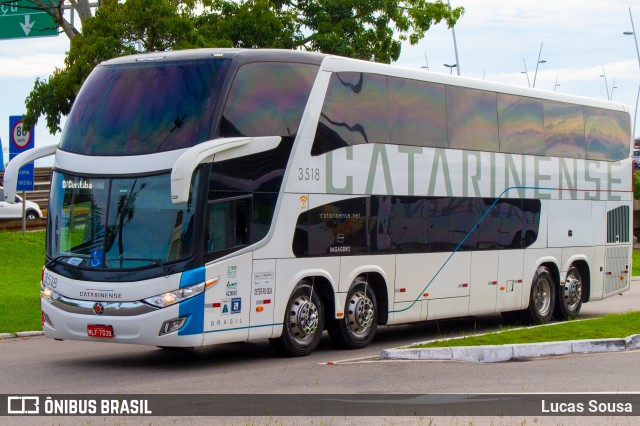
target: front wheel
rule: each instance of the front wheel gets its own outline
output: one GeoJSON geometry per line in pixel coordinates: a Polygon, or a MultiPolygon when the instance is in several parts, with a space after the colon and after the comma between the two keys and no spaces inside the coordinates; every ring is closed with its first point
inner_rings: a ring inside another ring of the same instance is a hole
{"type": "Polygon", "coordinates": [[[554,317],[559,320],[570,320],[577,317],[580,311],[582,304],[583,284],[580,272],[575,266],[572,266],[567,273],[564,285],[560,285],[554,313],[554,317]]]}
{"type": "Polygon", "coordinates": [[[355,349],[359,349],[364,347],[369,344],[374,337],[377,329],[377,301],[372,288],[364,278],[357,278],[354,282],[347,296],[345,310],[343,318],[331,320],[328,330],[330,338],[335,345],[342,348],[355,349]]]}
{"type": "Polygon", "coordinates": [[[555,303],[555,290],[556,288],[553,277],[549,269],[544,266],[540,266],[537,270],[532,283],[528,308],[521,312],[521,318],[523,322],[535,324],[544,324],[548,322],[552,319],[555,303]]]}
{"type": "Polygon", "coordinates": [[[295,288],[288,302],[284,318],[282,335],[278,338],[270,339],[271,346],[281,354],[287,356],[305,356],[312,352],[318,345],[321,339],[324,326],[324,308],[321,299],[311,284],[304,279],[295,288]]]}
{"type": "Polygon", "coordinates": [[[33,220],[38,219],[39,216],[38,215],[35,211],[30,211],[26,212],[26,220],[33,220]]]}

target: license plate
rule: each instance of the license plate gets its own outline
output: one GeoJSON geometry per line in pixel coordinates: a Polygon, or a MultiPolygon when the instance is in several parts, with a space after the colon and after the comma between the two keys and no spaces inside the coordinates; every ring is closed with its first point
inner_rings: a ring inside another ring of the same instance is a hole
{"type": "Polygon", "coordinates": [[[87,325],[87,332],[88,336],[102,338],[113,338],[113,327],[110,325],[87,325]]]}

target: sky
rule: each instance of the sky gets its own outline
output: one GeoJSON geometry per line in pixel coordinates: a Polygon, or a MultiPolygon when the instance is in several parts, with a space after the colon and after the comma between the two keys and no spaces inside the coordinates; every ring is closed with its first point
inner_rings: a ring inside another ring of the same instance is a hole
{"type": "MultiPolygon", "coordinates": [[[[628,105],[633,121],[640,82],[640,63],[633,35],[624,35],[623,32],[632,30],[629,6],[639,37],[640,33],[640,0],[451,0],[452,7],[463,6],[466,11],[455,28],[460,72],[462,76],[501,82],[525,87],[535,81],[535,88],[603,99],[610,99],[628,105]],[[537,74],[534,72],[542,44],[540,59],[547,62],[539,64],[537,74]],[[529,84],[525,72],[525,62],[529,77],[529,84]]],[[[25,111],[25,100],[32,88],[36,78],[46,79],[56,67],[62,67],[69,42],[65,35],[53,37],[7,40],[0,40],[0,137],[5,164],[8,160],[9,130],[9,115],[22,115],[25,111]]],[[[458,70],[445,67],[456,63],[456,59],[452,32],[442,23],[430,29],[424,39],[414,46],[406,44],[396,65],[412,68],[428,67],[431,72],[456,74],[458,70]]],[[[59,143],[60,133],[50,135],[42,117],[35,129],[35,145],[40,146],[59,143]]],[[[36,160],[36,166],[51,166],[51,159],[36,160]]],[[[636,127],[635,135],[640,136],[640,126],[636,127]]]]}

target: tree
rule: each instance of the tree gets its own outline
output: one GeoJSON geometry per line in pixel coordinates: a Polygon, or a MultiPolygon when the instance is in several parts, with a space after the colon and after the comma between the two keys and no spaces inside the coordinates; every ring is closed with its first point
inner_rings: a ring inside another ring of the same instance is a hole
{"type": "Polygon", "coordinates": [[[201,46],[189,15],[179,11],[179,2],[164,0],[129,0],[124,3],[114,0],[103,0],[94,17],[87,19],[83,25],[83,31],[72,38],[63,69],[55,69],[52,75],[46,80],[35,79],[34,87],[26,100],[27,112],[23,121],[26,127],[33,127],[41,115],[45,115],[48,129],[52,134],[61,130],[59,124],[62,116],[68,114],[82,84],[96,65],[103,61],[116,57],[146,51],[161,51],[201,46]]]}
{"type": "MultiPolygon", "coordinates": [[[[423,38],[430,27],[443,21],[451,28],[464,12],[463,8],[453,8],[439,0],[160,0],[102,0],[94,16],[86,15],[82,20],[82,34],[74,28],[65,32],[72,41],[63,69],[56,69],[48,80],[37,80],[27,99],[27,113],[24,120],[25,126],[32,127],[41,115],[45,115],[48,129],[53,133],[58,132],[61,116],[67,114],[82,84],[93,68],[102,61],[114,57],[138,52],[173,50],[195,47],[221,47],[301,49],[387,63],[399,59],[403,40],[415,44],[423,38]]],[[[30,0],[35,3],[51,6],[53,0],[30,0]]],[[[69,0],[72,5],[88,4],[88,0],[69,0]]],[[[60,5],[50,11],[54,14],[60,12],[60,5]]]]}

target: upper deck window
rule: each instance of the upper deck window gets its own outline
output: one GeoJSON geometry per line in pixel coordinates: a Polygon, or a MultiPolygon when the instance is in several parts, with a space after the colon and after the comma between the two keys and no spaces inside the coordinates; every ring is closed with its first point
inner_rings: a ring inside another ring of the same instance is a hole
{"type": "Polygon", "coordinates": [[[118,156],[147,154],[190,147],[209,139],[213,112],[218,95],[218,87],[224,76],[228,61],[223,59],[208,59],[174,62],[158,62],[99,66],[93,71],[84,84],[75,101],[63,133],[60,146],[63,150],[82,154],[118,156]]]}
{"type": "Polygon", "coordinates": [[[219,137],[251,136],[293,136],[297,133],[318,69],[317,65],[298,63],[258,63],[246,64],[239,68],[227,98],[220,126],[219,137]]]}

